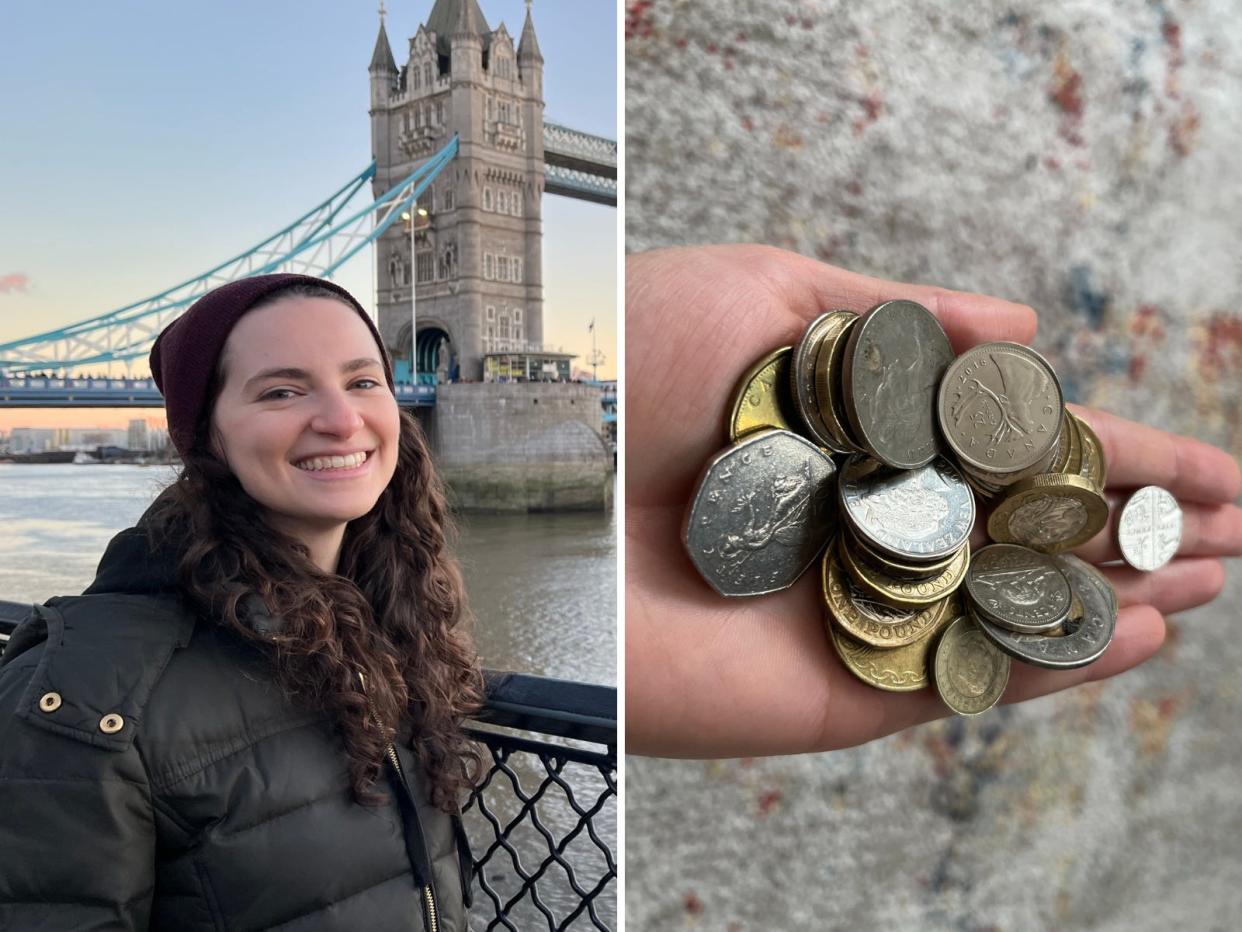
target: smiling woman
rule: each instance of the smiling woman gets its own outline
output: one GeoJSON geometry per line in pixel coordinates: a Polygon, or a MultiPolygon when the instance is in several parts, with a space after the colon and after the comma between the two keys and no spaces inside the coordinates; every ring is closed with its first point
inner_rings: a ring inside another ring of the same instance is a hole
{"type": "Polygon", "coordinates": [[[7,927],[264,928],[314,914],[319,928],[465,929],[469,858],[457,808],[477,762],[459,727],[482,694],[458,566],[445,544],[451,524],[418,422],[397,408],[389,360],[370,320],[349,293],[334,284],[294,274],[241,279],[207,294],[161,334],[150,359],[184,468],[137,524],[111,541],[92,586],[80,597],[52,599],[14,633],[0,668],[0,762],[10,815],[0,822],[0,925],[7,927]]]}

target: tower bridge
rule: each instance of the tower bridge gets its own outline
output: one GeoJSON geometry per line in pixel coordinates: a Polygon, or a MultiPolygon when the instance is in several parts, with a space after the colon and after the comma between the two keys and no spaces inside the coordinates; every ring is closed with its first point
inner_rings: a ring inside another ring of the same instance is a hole
{"type": "MultiPolygon", "coordinates": [[[[323,200],[267,238],[194,277],[119,308],[0,345],[0,375],[15,379],[34,374],[79,375],[89,370],[142,369],[156,335],[201,295],[230,280],[276,271],[294,271],[329,278],[362,249],[375,246],[378,314],[381,330],[395,361],[412,383],[411,358],[425,383],[436,376],[480,380],[486,354],[542,351],[542,194],[547,193],[616,206],[617,142],[543,120],[543,63],[529,6],[517,45],[502,24],[490,29],[476,0],[436,0],[426,21],[409,41],[409,58],[397,67],[382,20],[369,69],[373,161],[323,200]],[[364,202],[368,181],[374,200],[364,202]]],[[[88,394],[66,388],[41,388],[38,395],[48,404],[67,406],[82,398],[101,399],[111,379],[100,379],[88,394]]],[[[0,394],[0,407],[31,403],[26,388],[0,394]]]]}

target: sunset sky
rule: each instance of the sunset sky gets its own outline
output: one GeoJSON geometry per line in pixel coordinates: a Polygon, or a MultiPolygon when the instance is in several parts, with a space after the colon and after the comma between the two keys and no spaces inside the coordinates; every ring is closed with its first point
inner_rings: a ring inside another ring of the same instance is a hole
{"type": "MultiPolygon", "coordinates": [[[[0,343],[101,314],[191,278],[282,228],[354,176],[370,159],[367,70],[378,27],[377,2],[357,0],[287,0],[257,4],[226,0],[207,4],[68,0],[58,3],[7,4],[0,26],[0,343]]],[[[586,369],[592,342],[587,323],[595,318],[597,344],[607,358],[599,377],[615,378],[617,209],[549,195],[544,198],[544,341],[580,355],[574,366],[586,369]]],[[[535,0],[532,13],[545,63],[545,119],[616,139],[616,6],[589,0],[535,0]]],[[[0,410],[0,431],[20,426],[124,426],[132,417],[159,418],[156,410],[0,410]]],[[[388,0],[387,30],[399,65],[406,58],[406,42],[431,9],[432,0],[388,0]]],[[[372,294],[371,252],[366,249],[335,277],[369,306],[372,294]]],[[[521,32],[525,0],[479,0],[491,27],[503,21],[515,37],[521,32]]]]}

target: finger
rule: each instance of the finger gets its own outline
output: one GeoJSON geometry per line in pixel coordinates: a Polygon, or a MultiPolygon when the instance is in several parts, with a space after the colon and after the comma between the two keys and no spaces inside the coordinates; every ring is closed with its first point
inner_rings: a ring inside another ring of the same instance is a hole
{"type": "Polygon", "coordinates": [[[1225,578],[1224,567],[1219,559],[1201,558],[1179,558],[1153,572],[1145,572],[1126,567],[1105,567],[1101,570],[1114,587],[1120,606],[1149,605],[1166,615],[1198,607],[1214,600],[1223,589],[1225,578]]]}
{"type": "Polygon", "coordinates": [[[826,310],[840,308],[862,312],[884,301],[896,299],[912,300],[924,305],[941,321],[957,353],[980,342],[1005,340],[1028,343],[1034,338],[1037,320],[1034,310],[1028,306],[989,296],[951,290],[934,286],[893,282],[843,270],[793,253],[771,248],[727,245],[707,248],[718,252],[734,265],[743,264],[747,270],[783,296],[785,304],[806,321],[826,310]]]}
{"type": "Polygon", "coordinates": [[[1110,487],[1133,488],[1154,485],[1164,488],[1180,500],[1207,503],[1226,503],[1235,501],[1242,492],[1242,473],[1235,459],[1224,451],[1196,439],[1173,434],[1098,410],[1072,405],[1074,412],[1091,426],[1101,441],[1109,468],[1108,483],[1110,487]]]}
{"type": "MultiPolygon", "coordinates": [[[[1182,519],[1182,536],[1176,555],[1185,557],[1196,556],[1221,557],[1242,555],[1242,510],[1231,504],[1207,505],[1184,501],[1181,505],[1182,519]]],[[[1110,508],[1109,521],[1105,528],[1090,541],[1073,552],[1088,562],[1103,563],[1122,559],[1118,538],[1117,528],[1121,509],[1128,497],[1128,492],[1110,492],[1106,495],[1110,508]]]]}
{"type": "Polygon", "coordinates": [[[1151,605],[1136,605],[1122,609],[1119,615],[1114,639],[1102,656],[1092,664],[1075,670],[1059,671],[1047,670],[1016,661],[1012,664],[1009,684],[1002,701],[1006,703],[1019,702],[1069,688],[1083,683],[1104,679],[1126,671],[1146,661],[1158,651],[1165,638],[1166,628],[1163,616],[1151,605]]]}

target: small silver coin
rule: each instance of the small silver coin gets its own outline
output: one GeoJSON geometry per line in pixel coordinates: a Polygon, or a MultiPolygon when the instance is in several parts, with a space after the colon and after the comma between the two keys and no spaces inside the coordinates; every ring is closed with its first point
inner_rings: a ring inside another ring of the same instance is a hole
{"type": "Polygon", "coordinates": [[[853,326],[845,352],[842,381],[845,409],[855,437],[877,460],[897,469],[914,469],[930,463],[941,450],[936,424],[937,386],[954,356],[951,344],[938,320],[925,308],[913,301],[887,301],[872,309],[853,326]]]}
{"type": "Polygon", "coordinates": [[[837,441],[823,422],[820,413],[820,404],[816,389],[816,365],[820,347],[826,335],[843,327],[856,316],[850,311],[828,311],[814,319],[795,348],[790,369],[791,383],[795,405],[810,436],[816,443],[836,453],[846,453],[850,452],[837,441]]]}
{"type": "Polygon", "coordinates": [[[937,416],[945,439],[964,467],[1004,477],[1032,469],[1055,452],[1059,440],[1064,404],[1061,387],[1051,366],[1035,351],[1017,343],[995,342],[975,346],[958,357],[948,368],[939,389],[937,416]]]}
{"type": "Polygon", "coordinates": [[[975,615],[982,630],[999,648],[1014,658],[1029,664],[1049,669],[1072,669],[1084,666],[1099,658],[1111,643],[1115,630],[1118,610],[1115,593],[1108,581],[1091,566],[1075,556],[1066,554],[1050,558],[1064,574],[1083,607],[1083,616],[1077,627],[1065,635],[1057,637],[1013,632],[975,615]]]}
{"type": "Polygon", "coordinates": [[[993,544],[982,548],[974,554],[965,583],[968,602],[978,616],[1010,630],[1021,633],[1041,633],[1055,628],[1066,619],[1071,603],[1071,594],[1068,580],[1050,556],[1014,544],[993,544]]]}
{"type": "Polygon", "coordinates": [[[1183,516],[1176,499],[1168,491],[1156,486],[1147,486],[1134,492],[1123,506],[1118,524],[1118,541],[1123,558],[1131,566],[1142,571],[1153,571],[1167,564],[1177,552],[1182,536],[1183,516]]]}
{"type": "Polygon", "coordinates": [[[861,540],[897,561],[933,562],[947,557],[959,549],[969,538],[975,519],[974,497],[968,484],[942,456],[915,470],[894,470],[864,455],[849,457],[841,470],[838,487],[842,513],[861,540]]]}
{"type": "Polygon", "coordinates": [[[787,430],[772,430],[751,434],[712,458],[700,478],[683,529],[683,539],[692,561],[704,578],[721,596],[753,596],[789,588],[815,561],[835,531],[834,465],[831,458],[809,441],[787,430]]]}

